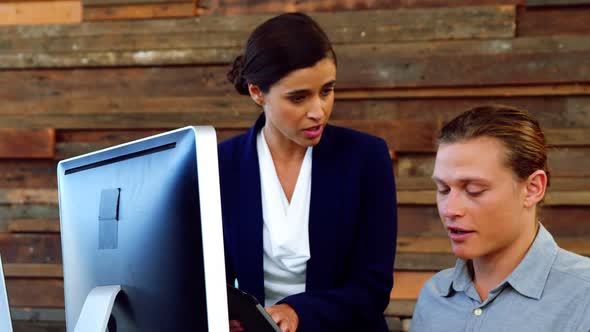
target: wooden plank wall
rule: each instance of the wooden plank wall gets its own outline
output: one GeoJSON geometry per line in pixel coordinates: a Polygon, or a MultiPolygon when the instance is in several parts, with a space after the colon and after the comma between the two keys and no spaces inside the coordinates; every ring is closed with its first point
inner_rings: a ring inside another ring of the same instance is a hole
{"type": "Polygon", "coordinates": [[[554,178],[542,216],[545,224],[564,248],[590,256],[590,23],[590,1],[536,0],[349,0],[296,1],[198,0],[62,0],[0,2],[0,9],[0,64],[0,252],[5,263],[9,296],[17,331],[64,331],[63,289],[56,187],[56,165],[58,160],[190,124],[210,124],[217,127],[220,140],[239,134],[251,125],[259,111],[248,98],[238,96],[224,79],[230,62],[239,52],[252,27],[278,12],[301,10],[312,14],[329,33],[339,57],[337,101],[331,122],[385,137],[395,158],[399,205],[399,236],[394,289],[386,312],[392,331],[407,330],[420,287],[434,272],[453,265],[454,259],[437,216],[431,174],[433,166],[436,133],[444,122],[471,106],[492,103],[515,105],[530,110],[545,128],[551,148],[549,155],[554,178]]]}

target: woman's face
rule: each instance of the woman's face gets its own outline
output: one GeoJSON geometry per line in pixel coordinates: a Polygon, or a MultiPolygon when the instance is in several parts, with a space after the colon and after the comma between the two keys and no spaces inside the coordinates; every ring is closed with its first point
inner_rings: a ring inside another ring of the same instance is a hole
{"type": "Polygon", "coordinates": [[[514,253],[524,246],[535,226],[534,222],[530,220],[526,205],[527,186],[525,181],[519,180],[505,164],[507,150],[497,138],[481,137],[473,139],[440,145],[437,153],[433,177],[437,187],[437,205],[441,220],[451,240],[452,249],[455,255],[464,259],[503,257],[514,253]]]}
{"type": "Polygon", "coordinates": [[[323,131],[332,111],[334,100],[334,88],[336,77],[336,67],[333,59],[327,57],[310,67],[299,69],[290,73],[272,86],[267,93],[262,93],[256,86],[250,85],[250,94],[253,100],[263,108],[266,118],[264,133],[268,142],[285,146],[291,146],[295,145],[305,147],[316,145],[320,141],[323,131]]]}

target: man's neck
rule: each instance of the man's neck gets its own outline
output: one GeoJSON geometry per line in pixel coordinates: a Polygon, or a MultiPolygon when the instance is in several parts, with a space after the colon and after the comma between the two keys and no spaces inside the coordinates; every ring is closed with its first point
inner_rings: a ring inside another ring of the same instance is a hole
{"type": "Polygon", "coordinates": [[[512,243],[498,251],[486,256],[475,258],[472,260],[473,274],[473,279],[475,287],[482,301],[486,300],[491,290],[496,287],[514,271],[526,255],[533,243],[539,228],[539,224],[534,222],[534,226],[512,243]]]}

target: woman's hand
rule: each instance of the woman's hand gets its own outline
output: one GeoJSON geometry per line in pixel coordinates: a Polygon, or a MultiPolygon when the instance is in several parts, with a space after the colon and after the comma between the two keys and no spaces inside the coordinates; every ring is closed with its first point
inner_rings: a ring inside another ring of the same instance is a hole
{"type": "Polygon", "coordinates": [[[299,318],[296,312],[290,305],[286,304],[281,304],[275,305],[269,307],[265,307],[265,309],[271,317],[277,324],[283,332],[296,332],[299,322],[299,318]]]}

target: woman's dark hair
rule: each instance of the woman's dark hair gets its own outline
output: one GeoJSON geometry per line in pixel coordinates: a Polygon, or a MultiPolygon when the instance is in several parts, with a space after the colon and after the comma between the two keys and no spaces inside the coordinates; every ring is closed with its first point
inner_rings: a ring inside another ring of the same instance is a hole
{"type": "Polygon", "coordinates": [[[455,118],[444,126],[439,137],[439,144],[449,144],[480,137],[491,137],[500,140],[507,150],[505,163],[519,179],[525,180],[533,173],[538,170],[543,170],[547,175],[547,187],[550,182],[550,174],[547,163],[546,143],[544,135],[537,120],[533,118],[525,111],[513,107],[500,105],[492,105],[472,108],[455,118]]]}
{"type": "Polygon", "coordinates": [[[228,80],[233,83],[239,94],[248,95],[248,83],[255,84],[266,94],[272,85],[294,70],[313,66],[319,61],[327,57],[332,58],[336,64],[336,56],[328,37],[318,24],[307,15],[300,13],[288,13],[271,18],[257,27],[251,34],[247,42],[244,54],[237,57],[234,62],[231,70],[227,75],[228,80]]]}

